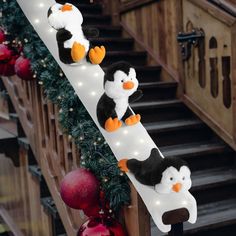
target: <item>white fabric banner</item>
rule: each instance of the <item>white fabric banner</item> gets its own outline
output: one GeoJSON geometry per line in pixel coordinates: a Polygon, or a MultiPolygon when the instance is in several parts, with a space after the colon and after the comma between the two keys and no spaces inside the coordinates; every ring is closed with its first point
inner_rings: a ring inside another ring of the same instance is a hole
{"type": "MultiPolygon", "coordinates": [[[[135,158],[141,160],[143,160],[149,157],[151,149],[157,146],[155,144],[141,123],[133,126],[127,127],[124,126],[117,131],[112,133],[109,133],[99,126],[96,115],[96,109],[97,103],[104,91],[103,86],[103,79],[104,73],[100,66],[96,65],[92,65],[86,62],[83,65],[73,66],[63,64],[59,59],[58,50],[56,39],[56,31],[52,29],[48,23],[47,16],[47,11],[55,2],[52,0],[17,0],[24,13],[32,25],[63,71],[80,99],[97,125],[118,161],[124,158],[135,158]]],[[[128,173],[128,176],[143,200],[155,223],[160,230],[164,232],[170,231],[171,227],[170,225],[164,225],[162,222],[162,216],[164,212],[185,207],[189,210],[190,214],[189,222],[194,223],[197,215],[196,202],[194,198],[188,191],[168,194],[160,194],[154,191],[154,188],[143,185],[136,180],[133,175],[128,173]]]]}

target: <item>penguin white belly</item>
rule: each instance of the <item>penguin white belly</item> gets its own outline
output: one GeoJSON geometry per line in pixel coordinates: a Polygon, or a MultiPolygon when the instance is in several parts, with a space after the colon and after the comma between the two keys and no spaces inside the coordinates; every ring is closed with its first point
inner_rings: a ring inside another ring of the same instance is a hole
{"type": "Polygon", "coordinates": [[[70,31],[73,36],[72,37],[72,38],[64,42],[64,47],[67,48],[72,48],[72,47],[75,41],[76,42],[82,44],[85,48],[86,52],[88,52],[90,43],[89,42],[84,36],[83,31],[82,33],[82,28],[81,30],[71,31],[70,31]]]}
{"type": "Polygon", "coordinates": [[[115,105],[116,103],[115,109],[117,116],[119,120],[122,119],[122,118],[126,112],[126,111],[128,107],[128,98],[122,98],[120,99],[114,99],[115,105]]]}

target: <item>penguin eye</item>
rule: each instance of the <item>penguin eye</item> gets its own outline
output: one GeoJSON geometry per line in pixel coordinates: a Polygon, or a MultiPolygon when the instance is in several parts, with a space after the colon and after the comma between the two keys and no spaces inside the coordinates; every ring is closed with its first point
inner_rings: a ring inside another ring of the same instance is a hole
{"type": "Polygon", "coordinates": [[[124,79],[122,79],[121,81],[123,84],[124,80],[124,79]]]}
{"type": "Polygon", "coordinates": [[[184,180],[185,180],[185,176],[181,179],[184,180]]]}
{"type": "Polygon", "coordinates": [[[173,177],[170,177],[170,180],[173,181],[173,177]]]}

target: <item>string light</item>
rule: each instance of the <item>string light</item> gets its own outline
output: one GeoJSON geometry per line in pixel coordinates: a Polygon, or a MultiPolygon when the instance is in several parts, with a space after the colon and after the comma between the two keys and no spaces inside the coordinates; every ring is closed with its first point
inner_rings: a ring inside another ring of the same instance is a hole
{"type": "Polygon", "coordinates": [[[95,75],[93,76],[98,77],[99,75],[99,73],[97,72],[93,74],[95,75]]]}
{"type": "Polygon", "coordinates": [[[82,82],[78,82],[78,86],[81,87],[83,86],[83,83],[82,82]]]}
{"type": "Polygon", "coordinates": [[[85,70],[87,67],[84,65],[82,65],[81,68],[83,70],[85,70]]]}
{"type": "Polygon", "coordinates": [[[160,201],[156,201],[156,205],[160,205],[161,204],[160,201]]]}
{"type": "Polygon", "coordinates": [[[120,142],[116,142],[115,144],[118,148],[121,144],[120,142]]]}
{"type": "Polygon", "coordinates": [[[139,154],[139,152],[135,151],[134,154],[136,156],[140,155],[139,154]]]}
{"type": "Polygon", "coordinates": [[[72,112],[73,110],[73,108],[70,108],[69,111],[72,112]]]}
{"type": "Polygon", "coordinates": [[[43,85],[43,82],[41,81],[38,82],[39,85],[43,85]]]}
{"type": "Polygon", "coordinates": [[[42,8],[46,5],[43,3],[39,3],[39,7],[42,8]]]}
{"type": "Polygon", "coordinates": [[[39,19],[35,19],[34,22],[35,24],[39,24],[40,22],[40,20],[39,19]]]}
{"type": "Polygon", "coordinates": [[[125,129],[123,132],[123,134],[126,134],[124,135],[128,134],[128,130],[125,129]]]}
{"type": "Polygon", "coordinates": [[[94,92],[93,90],[91,93],[92,96],[95,96],[96,94],[95,90],[94,92]]]}

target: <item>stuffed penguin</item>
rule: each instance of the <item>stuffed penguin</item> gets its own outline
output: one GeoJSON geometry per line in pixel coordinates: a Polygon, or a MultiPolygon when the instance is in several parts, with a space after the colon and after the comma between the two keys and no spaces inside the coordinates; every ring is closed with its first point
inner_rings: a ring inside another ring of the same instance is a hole
{"type": "Polygon", "coordinates": [[[94,30],[85,30],[82,28],[83,18],[81,13],[78,8],[73,5],[69,3],[62,4],[56,3],[48,10],[48,22],[53,28],[57,30],[57,40],[59,53],[59,57],[62,62],[66,64],[76,64],[80,63],[85,58],[93,64],[99,64],[103,61],[106,52],[104,46],[91,48],[92,46],[86,37],[90,37],[94,36],[94,30]]]}
{"type": "Polygon", "coordinates": [[[112,132],[118,129],[122,126],[121,119],[127,126],[133,125],[139,122],[142,117],[138,114],[134,114],[129,107],[129,103],[131,103],[139,99],[142,95],[142,91],[137,89],[139,84],[137,79],[135,70],[129,63],[125,62],[118,62],[111,65],[107,70],[104,76],[104,88],[105,92],[100,99],[97,105],[97,117],[100,124],[107,132],[112,132]]]}
{"type": "Polygon", "coordinates": [[[156,192],[168,194],[169,193],[177,193],[187,191],[190,189],[192,184],[190,176],[191,174],[190,170],[186,162],[180,159],[174,157],[166,158],[162,158],[157,148],[152,148],[149,158],[143,161],[140,161],[136,159],[128,159],[130,160],[124,159],[119,161],[118,165],[121,170],[125,172],[129,171],[134,174],[135,178],[141,183],[145,185],[154,186],[156,192]]]}

